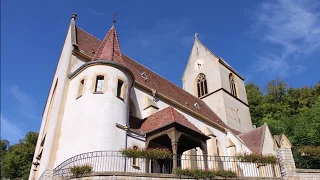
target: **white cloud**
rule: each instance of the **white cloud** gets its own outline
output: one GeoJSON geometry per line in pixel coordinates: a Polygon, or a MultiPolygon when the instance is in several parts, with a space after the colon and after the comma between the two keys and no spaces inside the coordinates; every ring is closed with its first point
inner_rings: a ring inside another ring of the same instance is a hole
{"type": "Polygon", "coordinates": [[[19,142],[19,140],[23,138],[24,137],[23,132],[18,126],[6,118],[1,114],[1,139],[7,139],[12,144],[19,142]]]}
{"type": "Polygon", "coordinates": [[[271,2],[263,3],[258,10],[257,21],[257,29],[262,40],[275,46],[274,52],[265,52],[265,54],[258,57],[259,62],[256,65],[256,71],[265,71],[272,75],[283,77],[287,76],[291,73],[300,72],[306,69],[297,59],[303,56],[301,59],[306,59],[305,57],[314,52],[320,49],[320,2],[315,0],[307,0],[303,1],[295,0],[279,0],[271,2]]]}
{"type": "Polygon", "coordinates": [[[12,95],[13,98],[15,102],[13,103],[15,108],[17,112],[19,112],[23,115],[30,119],[39,119],[39,115],[37,113],[38,104],[37,103],[34,99],[22,91],[20,90],[19,86],[15,85],[13,85],[8,88],[8,91],[11,96],[12,95]]]}

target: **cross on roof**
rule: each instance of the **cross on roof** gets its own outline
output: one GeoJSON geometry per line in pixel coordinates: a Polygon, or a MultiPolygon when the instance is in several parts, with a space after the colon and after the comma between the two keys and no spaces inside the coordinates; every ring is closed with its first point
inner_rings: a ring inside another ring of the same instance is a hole
{"type": "Polygon", "coordinates": [[[194,38],[198,38],[198,33],[195,33],[194,38]]]}
{"type": "Polygon", "coordinates": [[[113,23],[117,22],[116,21],[116,17],[118,14],[118,12],[116,12],[113,17],[113,23]]]}

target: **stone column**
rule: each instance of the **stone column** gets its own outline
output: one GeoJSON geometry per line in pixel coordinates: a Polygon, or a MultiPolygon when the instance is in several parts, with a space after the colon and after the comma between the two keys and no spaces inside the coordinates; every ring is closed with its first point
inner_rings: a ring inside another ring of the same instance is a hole
{"type": "Polygon", "coordinates": [[[174,171],[177,167],[177,156],[178,142],[172,142],[171,145],[172,143],[173,158],[173,163],[172,172],[174,172],[174,171]]]}
{"type": "Polygon", "coordinates": [[[208,159],[207,144],[205,142],[201,142],[201,148],[203,156],[204,165],[204,169],[207,170],[208,168],[208,159]]]}
{"type": "MultiPolygon", "coordinates": [[[[150,159],[146,158],[145,161],[145,173],[147,173],[151,172],[150,169],[150,159]]],[[[145,145],[146,148],[150,147],[149,146],[150,141],[151,140],[147,139],[145,145]]]]}
{"type": "Polygon", "coordinates": [[[173,161],[172,174],[174,171],[177,167],[177,159],[178,145],[178,141],[181,135],[181,133],[176,131],[177,130],[174,130],[168,133],[167,134],[171,140],[172,149],[173,157],[173,161]]]}

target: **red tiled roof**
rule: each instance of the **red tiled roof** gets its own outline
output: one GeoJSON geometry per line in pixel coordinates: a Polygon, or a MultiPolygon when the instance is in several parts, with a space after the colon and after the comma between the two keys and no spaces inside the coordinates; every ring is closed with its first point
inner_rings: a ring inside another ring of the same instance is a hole
{"type": "Polygon", "coordinates": [[[199,133],[203,134],[201,131],[190,122],[188,121],[186,117],[185,117],[180,113],[176,111],[173,107],[170,106],[166,108],[153,114],[146,118],[146,120],[142,123],[141,128],[141,129],[144,133],[148,133],[160,128],[171,124],[175,122],[183,126],[193,130],[199,133]]]}
{"type": "Polygon", "coordinates": [[[113,24],[111,28],[107,33],[103,40],[102,41],[93,58],[93,60],[111,60],[124,64],[122,57],[122,53],[121,52],[117,33],[113,24]]]}
{"type": "MultiPolygon", "coordinates": [[[[214,123],[224,128],[229,129],[236,134],[240,134],[239,132],[227,126],[202,100],[197,98],[164,78],[142,65],[135,61],[129,57],[123,54],[122,58],[124,62],[124,66],[131,70],[135,77],[135,81],[151,89],[155,89],[157,93],[162,95],[176,102],[180,105],[196,113],[201,115],[210,120],[214,123]],[[145,72],[148,79],[145,82],[145,79],[141,77],[141,73],[145,72]],[[196,102],[200,108],[196,108],[194,105],[196,102]]],[[[77,40],[79,49],[89,56],[93,56],[90,50],[94,49],[98,49],[100,43],[98,43],[96,38],[79,28],[75,28],[77,29],[77,40]]]]}
{"type": "Polygon", "coordinates": [[[239,136],[243,141],[249,148],[253,153],[256,153],[261,154],[262,152],[262,143],[263,143],[262,139],[264,128],[264,126],[258,128],[243,134],[239,135],[239,136]]]}
{"type": "Polygon", "coordinates": [[[82,52],[91,57],[93,57],[95,54],[95,52],[98,48],[101,43],[101,41],[95,37],[78,27],[76,25],[76,40],[78,47],[82,52]]]}

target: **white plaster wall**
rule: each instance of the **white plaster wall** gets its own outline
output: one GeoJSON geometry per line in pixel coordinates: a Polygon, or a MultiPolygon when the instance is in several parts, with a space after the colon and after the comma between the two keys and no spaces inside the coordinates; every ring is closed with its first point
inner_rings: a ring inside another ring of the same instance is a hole
{"type": "Polygon", "coordinates": [[[212,92],[220,88],[221,88],[220,74],[219,69],[219,63],[217,58],[205,47],[197,40],[195,40],[190,56],[188,61],[182,78],[183,86],[184,90],[197,97],[196,83],[196,79],[199,73],[201,73],[205,74],[207,79],[208,93],[212,92]],[[199,70],[195,70],[194,67],[195,62],[200,58],[203,59],[204,63],[203,67],[199,70]]]}
{"type": "MultiPolygon", "coordinates": [[[[50,169],[53,167],[48,167],[50,162],[50,157],[53,151],[55,150],[53,145],[55,136],[55,132],[57,127],[59,115],[61,111],[60,107],[63,106],[63,96],[65,92],[65,88],[67,85],[68,81],[67,77],[67,73],[69,65],[69,61],[73,48],[71,42],[71,28],[69,27],[68,31],[58,63],[56,71],[54,75],[51,87],[47,101],[45,105],[44,113],[43,114],[41,126],[37,143],[35,150],[33,163],[36,159],[35,158],[39,153],[41,141],[44,136],[43,132],[48,112],[50,101],[57,78],[58,82],[56,89],[56,93],[51,112],[51,117],[49,117],[47,124],[47,131],[46,140],[43,149],[42,157],[41,158],[41,162],[37,172],[38,173],[36,179],[48,168],[50,169]]],[[[32,176],[34,166],[32,165],[29,178],[30,179],[32,178],[31,174],[32,176]]]]}
{"type": "MultiPolygon", "coordinates": [[[[188,120],[189,121],[193,124],[199,129],[203,132],[204,132],[206,126],[207,127],[216,135],[216,139],[220,142],[222,149],[220,152],[222,155],[226,155],[226,133],[211,126],[206,123],[203,122],[186,113],[179,110],[177,111],[179,112],[185,116],[188,120]]],[[[208,153],[210,149],[214,147],[208,147],[208,153]]]]}
{"type": "MultiPolygon", "coordinates": [[[[236,149],[236,153],[242,153],[240,154],[247,153],[251,153],[250,149],[244,144],[242,143],[240,139],[233,134],[228,131],[227,136],[227,138],[231,140],[235,145],[236,149]]],[[[230,154],[227,155],[230,156],[230,154]]]]}
{"type": "Polygon", "coordinates": [[[229,79],[229,74],[232,73],[236,82],[236,89],[238,94],[238,98],[240,99],[247,104],[247,98],[246,94],[244,81],[238,77],[238,76],[233,73],[223,65],[219,63],[220,80],[223,88],[227,90],[229,92],[231,92],[230,88],[229,79]]]}
{"type": "MultiPolygon", "coordinates": [[[[134,87],[131,92],[131,96],[130,96],[132,101],[135,105],[137,113],[138,114],[140,114],[140,116],[139,118],[143,119],[147,117],[145,111],[143,110],[145,105],[144,103],[145,101],[145,96],[152,98],[151,92],[146,92],[146,91],[136,87],[134,87]]],[[[156,102],[157,105],[162,104],[164,103],[157,101],[159,102],[156,102]]]]}
{"type": "Polygon", "coordinates": [[[71,157],[82,153],[94,151],[107,150],[119,150],[125,147],[125,131],[116,127],[116,123],[123,125],[127,124],[129,111],[128,110],[128,103],[131,81],[130,76],[119,70],[113,67],[104,65],[96,65],[88,67],[70,81],[70,85],[68,97],[65,109],[65,115],[62,122],[61,135],[59,143],[59,147],[55,163],[56,166],[71,157]],[[106,92],[103,94],[95,94],[92,92],[97,75],[107,75],[108,79],[106,92]],[[126,92],[127,96],[123,101],[116,97],[113,90],[117,88],[117,76],[125,80],[124,82],[127,86],[126,92]],[[80,81],[86,77],[83,96],[77,99],[78,89],[80,81]]]}
{"type": "Polygon", "coordinates": [[[264,141],[262,150],[262,154],[271,154],[276,155],[276,150],[275,152],[273,145],[274,147],[274,142],[273,137],[270,131],[268,126],[266,125],[265,133],[264,137],[264,141]]]}
{"type": "Polygon", "coordinates": [[[139,148],[145,148],[145,141],[141,140],[140,139],[129,136],[128,135],[127,143],[127,147],[130,148],[134,146],[137,146],[139,148]]]}
{"type": "Polygon", "coordinates": [[[71,64],[70,68],[69,73],[71,73],[78,69],[81,65],[85,64],[87,61],[82,58],[81,57],[74,54],[71,58],[71,64]]]}
{"type": "Polygon", "coordinates": [[[244,105],[233,97],[228,94],[224,92],[223,92],[225,107],[226,112],[227,116],[227,121],[228,121],[227,125],[230,127],[235,129],[243,133],[246,132],[247,132],[253,129],[252,124],[250,113],[248,107],[244,105]],[[237,111],[238,109],[238,113],[237,111]]]}
{"type": "Polygon", "coordinates": [[[202,99],[216,114],[222,121],[227,124],[227,115],[225,109],[224,98],[223,93],[225,92],[221,91],[219,91],[215,93],[202,99]]]}

